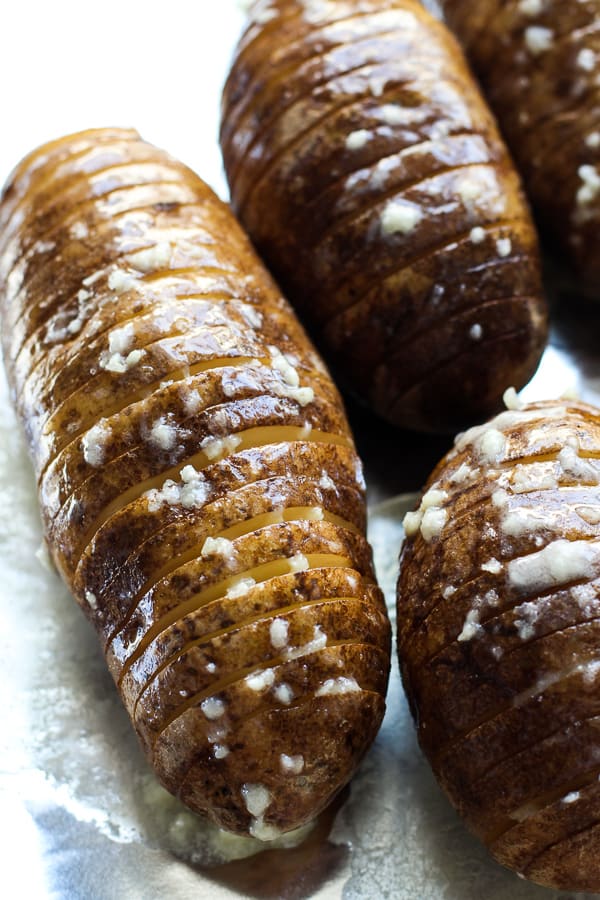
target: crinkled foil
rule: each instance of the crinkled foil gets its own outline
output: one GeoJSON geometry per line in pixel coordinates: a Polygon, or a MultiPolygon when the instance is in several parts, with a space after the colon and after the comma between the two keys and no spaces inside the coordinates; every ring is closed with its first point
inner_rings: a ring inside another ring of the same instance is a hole
{"type": "MultiPolygon", "coordinates": [[[[469,835],[443,795],[419,751],[395,662],[390,681],[387,715],[378,738],[348,790],[308,833],[294,836],[288,849],[224,835],[189,812],[159,786],[146,764],[107,670],[95,635],[58,577],[45,566],[33,476],[0,374],[0,898],[71,900],[228,900],[232,898],[348,900],[547,900],[574,897],[530,885],[494,863],[481,845],[469,835]]],[[[64,131],[107,123],[104,97],[110,97],[113,120],[132,121],[145,136],[179,153],[184,141],[166,110],[142,89],[155,70],[144,59],[145,40],[160,29],[162,58],[184,69],[189,63],[170,14],[183,13],[183,4],[177,0],[161,17],[140,18],[132,7],[121,4],[118,25],[137,33],[124,56],[98,68],[103,87],[102,102],[92,93],[85,109],[69,106],[73,84],[66,82],[52,105],[53,132],[46,132],[46,108],[13,124],[18,133],[4,133],[0,161],[7,167],[16,161],[16,147],[29,150],[29,141],[50,139],[64,131]],[[118,90],[117,80],[130,65],[141,74],[134,97],[118,90]]],[[[415,492],[449,441],[408,437],[350,409],[372,499],[370,528],[379,576],[393,614],[402,515],[415,496],[387,499],[404,491],[415,492]]],[[[566,290],[556,314],[553,341],[525,398],[554,397],[569,389],[592,401],[600,401],[600,314],[595,307],[576,303],[566,290]]],[[[233,0],[205,1],[193,6],[204,25],[193,30],[195,73],[222,79],[241,19],[233,0]]],[[[223,191],[215,143],[218,90],[211,108],[205,92],[197,98],[205,116],[201,129],[185,124],[189,152],[180,154],[223,191]]],[[[113,30],[110,0],[93,28],[74,21],[56,30],[51,49],[53,61],[68,57],[76,34],[94,62],[98,46],[113,30]]],[[[7,28],[21,42],[23,58],[43,52],[38,35],[7,28]]],[[[0,17],[35,18],[42,8],[11,4],[0,17]]],[[[25,110],[29,93],[20,85],[25,110]]],[[[2,51],[9,60],[12,45],[2,51]]]]}

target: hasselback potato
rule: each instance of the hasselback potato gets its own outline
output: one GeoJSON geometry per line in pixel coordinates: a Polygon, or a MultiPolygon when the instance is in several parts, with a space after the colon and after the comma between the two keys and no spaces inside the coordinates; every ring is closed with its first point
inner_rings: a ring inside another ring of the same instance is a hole
{"type": "Polygon", "coordinates": [[[452,430],[495,411],[507,386],[524,384],[536,367],[545,340],[545,310],[541,292],[536,238],[513,166],[455,40],[416,0],[277,0],[254,4],[252,21],[242,38],[223,95],[221,143],[234,209],[293,304],[308,322],[343,381],[379,413],[396,424],[426,430],[452,430]]]}
{"type": "Polygon", "coordinates": [[[383,714],[389,657],[389,626],[364,535],[365,513],[363,474],[337,393],[323,365],[226,206],[188,169],[129,130],[99,129],[65,137],[36,150],[18,166],[6,186],[0,206],[0,289],[3,350],[13,396],[25,430],[37,478],[46,539],[57,567],[98,632],[111,671],[147,755],[164,785],[190,806],[226,829],[269,839],[312,818],[347,781],[375,735],[383,714]]]}
{"type": "Polygon", "coordinates": [[[600,498],[600,410],[579,402],[566,401],[515,408],[464,434],[431,476],[417,511],[407,515],[398,592],[398,645],[404,682],[422,747],[443,787],[470,827],[500,862],[540,884],[571,890],[600,891],[600,498]]]}
{"type": "Polygon", "coordinates": [[[526,190],[537,212],[539,221],[574,264],[578,274],[592,292],[599,294],[600,262],[598,231],[600,218],[600,0],[516,0],[501,3],[496,0],[441,0],[446,17],[462,42],[483,86],[522,174],[526,190]]]}

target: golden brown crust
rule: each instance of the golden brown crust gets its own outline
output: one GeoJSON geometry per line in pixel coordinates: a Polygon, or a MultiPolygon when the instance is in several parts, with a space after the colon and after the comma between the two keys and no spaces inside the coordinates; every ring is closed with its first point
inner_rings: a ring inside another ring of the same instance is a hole
{"type": "Polygon", "coordinates": [[[253,6],[253,22],[242,39],[224,92],[221,143],[235,211],[295,306],[305,315],[346,384],[381,414],[397,424],[427,430],[453,430],[494,410],[508,384],[524,385],[536,367],[546,336],[546,310],[542,299],[536,238],[512,163],[453,37],[414,0],[395,0],[335,3],[278,0],[253,6]]]}
{"type": "Polygon", "coordinates": [[[38,481],[46,537],[56,564],[99,635],[112,672],[148,758],[166,787],[221,826],[267,839],[311,819],[347,782],[375,735],[383,714],[389,662],[389,625],[366,538],[363,476],[339,397],[327,371],[228,210],[192,172],[130,131],[103,129],[70,136],[38,149],[16,169],[0,204],[0,294],[4,353],[16,405],[25,428],[38,481]]]}
{"type": "Polygon", "coordinates": [[[524,179],[525,187],[537,213],[540,226],[548,232],[574,265],[577,274],[591,291],[597,295],[600,264],[598,249],[598,222],[600,215],[600,85],[598,79],[600,52],[600,5],[597,0],[512,0],[506,3],[489,0],[443,0],[442,6],[449,22],[462,42],[479,77],[524,179]]]}
{"type": "Polygon", "coordinates": [[[600,591],[600,411],[581,402],[537,403],[507,412],[464,435],[432,474],[417,512],[407,517],[398,593],[398,638],[403,680],[418,727],[420,742],[449,798],[499,861],[543,884],[568,890],[599,891],[597,824],[600,820],[598,666],[600,591]]]}

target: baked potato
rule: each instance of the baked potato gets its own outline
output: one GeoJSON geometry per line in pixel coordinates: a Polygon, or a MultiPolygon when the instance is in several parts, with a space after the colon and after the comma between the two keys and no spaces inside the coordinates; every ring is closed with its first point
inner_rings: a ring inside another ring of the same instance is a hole
{"type": "Polygon", "coordinates": [[[560,401],[510,409],[484,425],[465,432],[431,475],[417,510],[407,515],[398,589],[398,644],[403,680],[422,747],[448,797],[498,861],[540,884],[572,891],[600,891],[600,617],[600,411],[579,401],[560,401]]]}
{"type": "Polygon", "coordinates": [[[573,265],[587,290],[599,295],[600,263],[598,228],[600,218],[600,0],[522,0],[503,4],[495,0],[441,0],[444,14],[462,42],[479,77],[517,163],[540,224],[573,265]]]}
{"type": "Polygon", "coordinates": [[[397,425],[429,431],[455,431],[469,420],[480,420],[500,406],[502,394],[510,384],[523,385],[536,368],[546,337],[546,312],[541,293],[537,240],[513,165],[455,39],[415,0],[271,0],[254,4],[250,25],[242,38],[223,94],[221,143],[234,209],[294,306],[309,324],[343,383],[377,412],[397,425]]]}
{"type": "Polygon", "coordinates": [[[109,666],[145,752],[164,786],[224,829],[268,840],[313,818],[346,783],[375,736],[383,714],[389,662],[389,625],[365,536],[365,502],[362,472],[339,396],[325,368],[228,209],[193,172],[127,129],[98,129],[66,137],[37,149],[14,170],[0,202],[0,307],[4,356],[14,400],[26,433],[37,479],[46,540],[55,564],[99,635],[109,666]]]}

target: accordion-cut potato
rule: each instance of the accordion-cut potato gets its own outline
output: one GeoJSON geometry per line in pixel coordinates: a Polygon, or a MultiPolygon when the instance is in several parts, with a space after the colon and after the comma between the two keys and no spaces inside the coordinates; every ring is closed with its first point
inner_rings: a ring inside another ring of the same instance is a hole
{"type": "Polygon", "coordinates": [[[338,395],[325,368],[226,206],[188,169],[129,130],[101,129],[66,137],[35,150],[12,174],[0,205],[0,281],[3,348],[14,400],[25,428],[38,481],[46,538],[55,563],[98,633],[113,676],[146,753],[162,783],[188,805],[226,829],[268,840],[313,818],[346,783],[375,736],[383,714],[389,663],[389,625],[366,538],[363,475],[338,395]]]}
{"type": "Polygon", "coordinates": [[[573,891],[600,891],[600,410],[578,402],[538,403],[504,412],[487,424],[465,433],[433,472],[417,511],[406,516],[398,595],[398,644],[404,683],[424,751],[449,798],[498,861],[540,884],[573,891]]]}
{"type": "Polygon", "coordinates": [[[599,294],[600,256],[600,12],[600,0],[511,0],[442,0],[442,7],[482,82],[487,97],[498,118],[542,227],[548,231],[574,265],[577,272],[592,292],[599,294]]]}
{"type": "Polygon", "coordinates": [[[454,37],[415,0],[271,0],[254,5],[251,23],[242,38],[224,91],[221,143],[234,209],[295,307],[306,318],[344,383],[380,414],[396,424],[424,430],[456,430],[470,420],[479,420],[497,409],[508,385],[525,383],[537,365],[546,335],[546,311],[541,295],[537,241],[512,163],[454,37]]]}

